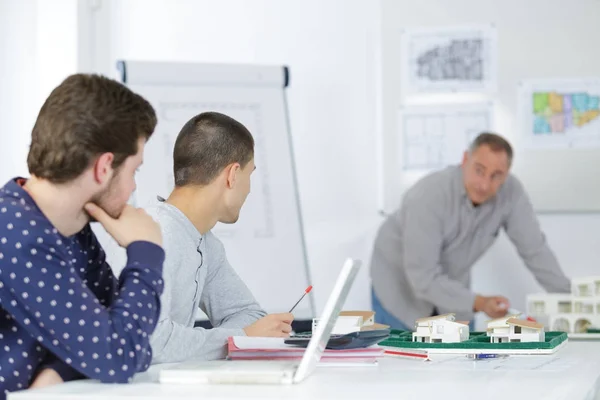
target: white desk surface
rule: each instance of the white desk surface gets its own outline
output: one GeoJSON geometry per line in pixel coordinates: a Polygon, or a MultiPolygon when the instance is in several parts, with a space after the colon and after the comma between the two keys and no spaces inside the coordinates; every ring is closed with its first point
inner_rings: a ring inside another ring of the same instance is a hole
{"type": "Polygon", "coordinates": [[[320,399],[388,399],[399,398],[424,400],[429,399],[524,399],[600,399],[600,342],[570,342],[554,355],[524,356],[511,356],[507,358],[472,361],[463,356],[439,356],[428,362],[418,360],[395,358],[383,358],[378,367],[320,367],[302,383],[288,386],[262,385],[165,385],[154,382],[157,370],[153,369],[136,377],[137,382],[125,385],[103,384],[92,381],[75,381],[49,388],[17,392],[8,396],[8,400],[60,400],[83,399],[87,400],[176,399],[273,399],[277,398],[311,400],[320,399]]]}

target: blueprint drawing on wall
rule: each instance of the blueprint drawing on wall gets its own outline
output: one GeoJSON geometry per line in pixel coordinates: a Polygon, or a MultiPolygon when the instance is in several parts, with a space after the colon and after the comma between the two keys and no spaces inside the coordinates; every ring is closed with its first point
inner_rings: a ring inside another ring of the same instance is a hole
{"type": "Polygon", "coordinates": [[[554,148],[559,149],[582,148],[600,148],[600,78],[590,78],[588,79],[561,79],[524,81],[519,86],[519,110],[520,126],[525,145],[529,148],[554,148]]]}
{"type": "Polygon", "coordinates": [[[402,39],[401,43],[403,66],[403,86],[408,93],[462,91],[470,92],[477,91],[487,92],[496,89],[496,33],[495,28],[491,26],[406,29],[402,31],[402,39]]]}
{"type": "Polygon", "coordinates": [[[402,160],[402,170],[407,171],[420,171],[427,172],[460,163],[464,152],[475,137],[482,132],[491,130],[493,122],[493,106],[489,103],[478,104],[443,106],[415,106],[402,109],[400,113],[400,137],[402,160]]]}

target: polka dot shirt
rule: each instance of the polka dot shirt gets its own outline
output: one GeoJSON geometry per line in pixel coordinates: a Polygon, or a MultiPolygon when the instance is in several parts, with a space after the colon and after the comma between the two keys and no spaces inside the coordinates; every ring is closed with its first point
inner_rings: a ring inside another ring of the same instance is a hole
{"type": "Polygon", "coordinates": [[[135,373],[146,370],[151,360],[149,337],[156,325],[160,310],[159,298],[163,290],[162,271],[164,252],[160,247],[148,242],[134,242],[127,247],[128,262],[117,281],[105,260],[105,255],[89,225],[75,236],[63,237],[37,207],[34,201],[21,186],[24,180],[14,179],[0,189],[0,399],[4,399],[7,393],[27,388],[37,373],[45,368],[53,368],[65,381],[86,377],[106,382],[128,382],[135,373]]]}

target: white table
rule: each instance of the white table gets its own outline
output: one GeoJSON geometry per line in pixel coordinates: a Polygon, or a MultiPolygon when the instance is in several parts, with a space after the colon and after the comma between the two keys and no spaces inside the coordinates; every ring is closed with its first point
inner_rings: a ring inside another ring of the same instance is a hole
{"type": "Polygon", "coordinates": [[[304,400],[327,399],[417,399],[422,400],[475,399],[600,399],[600,342],[571,342],[554,355],[526,356],[513,356],[503,359],[470,361],[464,356],[438,356],[429,362],[409,359],[384,358],[377,367],[320,367],[301,384],[289,386],[243,385],[163,385],[153,382],[157,370],[138,376],[135,383],[124,385],[111,385],[88,381],[78,381],[43,389],[23,391],[9,395],[8,400],[59,400],[82,399],[88,400],[175,399],[300,399],[304,400]]]}

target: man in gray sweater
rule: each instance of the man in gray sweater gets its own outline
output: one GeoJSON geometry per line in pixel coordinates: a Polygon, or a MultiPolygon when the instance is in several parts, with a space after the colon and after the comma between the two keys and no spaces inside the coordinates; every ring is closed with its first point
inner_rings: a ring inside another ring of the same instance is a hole
{"type": "Polygon", "coordinates": [[[513,152],[509,143],[503,137],[485,132],[476,138],[464,156],[462,165],[449,167],[429,175],[418,182],[405,194],[401,207],[386,219],[380,228],[375,243],[371,261],[372,299],[377,321],[399,329],[412,330],[416,319],[437,314],[452,312],[461,320],[472,320],[474,312],[482,311],[493,318],[504,316],[509,306],[509,300],[501,296],[486,297],[474,293],[469,289],[471,267],[495,241],[500,229],[504,229],[528,268],[543,287],[550,292],[570,292],[570,282],[561,269],[556,258],[548,246],[526,192],[517,178],[509,173],[513,152]]]}
{"type": "Polygon", "coordinates": [[[161,226],[166,257],[163,270],[165,286],[161,301],[162,307],[158,325],[150,340],[153,351],[153,363],[179,362],[188,359],[216,359],[225,357],[227,337],[239,335],[286,337],[291,331],[292,314],[287,313],[266,315],[246,286],[228,263],[222,243],[210,231],[217,222],[234,223],[238,220],[241,207],[250,191],[250,176],[254,169],[254,140],[249,131],[239,122],[223,114],[210,112],[197,115],[185,124],[177,138],[174,149],[174,166],[175,188],[167,200],[159,199],[157,204],[147,211],[161,226]],[[199,307],[208,315],[213,329],[194,327],[199,307]]]}

